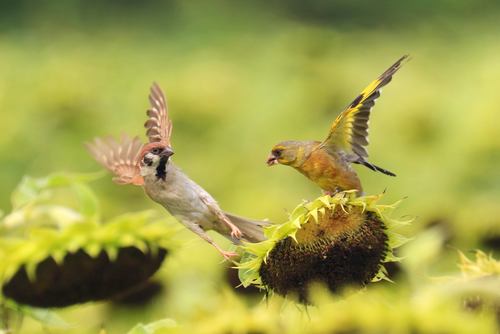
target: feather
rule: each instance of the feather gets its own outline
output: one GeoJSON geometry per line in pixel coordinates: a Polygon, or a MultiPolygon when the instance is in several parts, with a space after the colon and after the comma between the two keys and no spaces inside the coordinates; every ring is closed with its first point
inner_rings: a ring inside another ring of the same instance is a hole
{"type": "Polygon", "coordinates": [[[360,157],[369,157],[365,146],[369,144],[368,137],[368,130],[369,118],[376,99],[380,96],[381,88],[388,84],[391,80],[393,76],[401,66],[404,61],[408,59],[407,54],[397,61],[375,80],[366,87],[340,115],[332,123],[328,137],[321,143],[320,147],[326,147],[333,152],[342,151],[349,155],[354,154],[360,157]]]}
{"type": "Polygon", "coordinates": [[[153,83],[152,88],[151,86],[149,97],[150,107],[147,111],[148,120],[145,122],[146,134],[150,143],[159,142],[166,146],[171,146],[170,140],[172,129],[172,123],[169,118],[166,97],[157,83],[153,83]]]}
{"type": "Polygon", "coordinates": [[[94,141],[86,144],[87,149],[97,162],[114,174],[113,181],[119,184],[127,184],[142,185],[143,181],[140,175],[140,156],[143,145],[138,137],[131,138],[123,134],[119,143],[115,138],[109,137],[103,139],[95,137],[94,141]]]}

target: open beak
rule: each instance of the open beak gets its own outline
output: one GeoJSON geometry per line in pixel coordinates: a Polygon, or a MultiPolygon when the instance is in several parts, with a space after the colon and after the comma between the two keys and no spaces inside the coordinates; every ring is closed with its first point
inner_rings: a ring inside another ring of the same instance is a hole
{"type": "Polygon", "coordinates": [[[278,160],[276,156],[275,155],[271,153],[268,158],[267,160],[267,164],[268,166],[272,166],[276,164],[278,164],[278,160]]]}
{"type": "Polygon", "coordinates": [[[160,156],[169,158],[169,157],[173,155],[174,153],[172,149],[168,147],[166,147],[160,154],[160,156]]]}

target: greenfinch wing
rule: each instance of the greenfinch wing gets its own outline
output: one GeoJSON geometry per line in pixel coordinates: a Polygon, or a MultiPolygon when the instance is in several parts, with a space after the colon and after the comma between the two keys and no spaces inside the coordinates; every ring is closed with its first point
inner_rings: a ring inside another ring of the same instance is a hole
{"type": "Polygon", "coordinates": [[[367,86],[341,114],[332,123],[328,137],[321,143],[320,147],[325,147],[337,151],[342,151],[353,157],[368,158],[368,153],[365,147],[368,145],[368,125],[370,114],[376,100],[380,95],[380,90],[391,81],[392,77],[399,69],[404,61],[408,59],[408,54],[398,60],[381,75],[367,86]]]}

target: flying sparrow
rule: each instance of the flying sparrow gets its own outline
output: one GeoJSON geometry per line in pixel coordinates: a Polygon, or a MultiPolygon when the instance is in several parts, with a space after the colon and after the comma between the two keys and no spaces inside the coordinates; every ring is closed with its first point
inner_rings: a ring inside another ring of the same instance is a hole
{"type": "Polygon", "coordinates": [[[147,130],[146,134],[150,142],[144,145],[138,137],[132,138],[123,135],[119,142],[113,138],[100,139],[96,137],[93,142],[85,144],[95,160],[115,175],[113,179],[118,184],[131,184],[143,187],[147,195],[154,201],[160,204],[181,223],[212,245],[227,259],[237,255],[233,252],[225,251],[218,246],[205,231],[213,230],[230,239],[233,243],[238,244],[243,239],[252,242],[256,242],[264,240],[262,228],[270,223],[263,221],[254,221],[224,212],[213,197],[172,163],[173,150],[171,144],[172,123],[168,116],[167,101],[160,87],[155,82],[151,88],[149,97],[150,107],[147,111],[148,118],[144,126],[147,130]]]}
{"type": "Polygon", "coordinates": [[[352,167],[350,163],[361,164],[371,169],[392,176],[396,174],[379,167],[367,161],[368,154],[366,148],[368,144],[368,127],[369,117],[376,100],[380,95],[381,89],[391,81],[392,77],[399,69],[408,56],[404,55],[366,88],[354,100],[335,120],[331,126],[329,134],[323,142],[317,141],[283,141],[274,146],[267,160],[269,166],[280,164],[291,166],[314,182],[327,193],[332,194],[340,191],[356,189],[361,194],[362,186],[358,176],[352,167]]]}

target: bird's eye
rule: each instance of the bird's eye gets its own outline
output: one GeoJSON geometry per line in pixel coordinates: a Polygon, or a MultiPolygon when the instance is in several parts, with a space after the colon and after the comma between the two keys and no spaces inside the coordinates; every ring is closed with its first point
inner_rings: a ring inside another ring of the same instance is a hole
{"type": "Polygon", "coordinates": [[[155,149],[154,147],[151,151],[151,153],[155,154],[156,155],[160,154],[162,150],[161,148],[157,147],[155,149]]]}
{"type": "Polygon", "coordinates": [[[149,157],[144,157],[143,159],[143,163],[148,166],[151,166],[153,162],[152,159],[148,158],[149,157]]]}
{"type": "Polygon", "coordinates": [[[282,152],[281,150],[277,149],[276,149],[272,151],[272,154],[276,157],[280,157],[282,152]]]}

